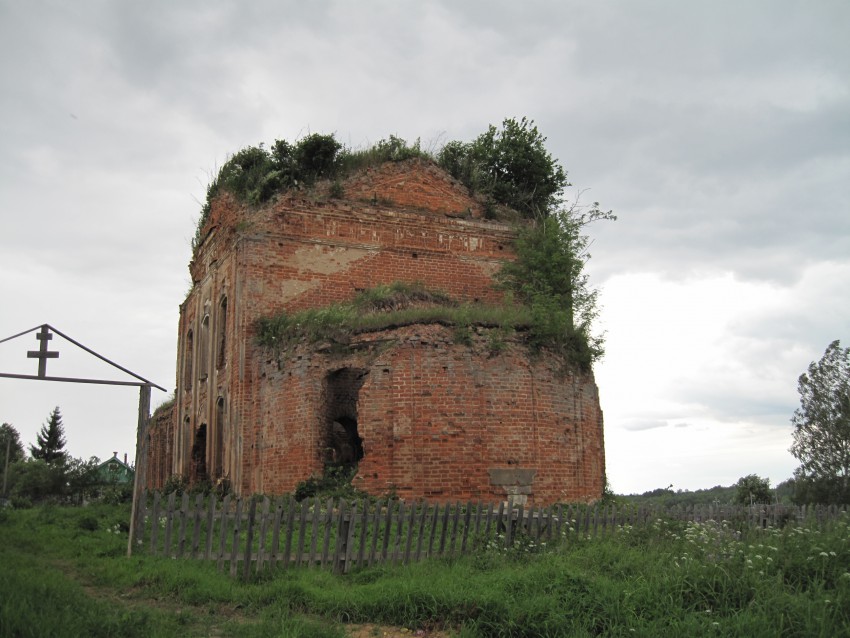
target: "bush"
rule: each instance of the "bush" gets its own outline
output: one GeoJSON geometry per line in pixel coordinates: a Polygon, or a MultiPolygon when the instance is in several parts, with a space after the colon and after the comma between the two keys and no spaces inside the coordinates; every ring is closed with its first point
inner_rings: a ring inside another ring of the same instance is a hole
{"type": "MultiPolygon", "coordinates": [[[[294,148],[295,178],[306,183],[311,184],[320,179],[330,178],[335,175],[338,164],[338,154],[343,146],[331,135],[312,134],[302,139],[294,148]]],[[[286,170],[282,165],[279,170],[286,170]]]]}
{"type": "Polygon", "coordinates": [[[58,498],[62,496],[65,482],[65,475],[64,466],[58,465],[52,465],[42,460],[29,459],[15,464],[10,464],[9,473],[10,495],[13,500],[18,499],[22,501],[39,502],[52,498],[58,498]]]}
{"type": "Polygon", "coordinates": [[[33,503],[30,499],[21,496],[15,495],[10,498],[10,502],[11,506],[15,509],[30,509],[33,507],[33,503]]]}
{"type": "Polygon", "coordinates": [[[588,211],[577,206],[561,211],[521,228],[515,242],[516,260],[504,263],[496,277],[501,287],[530,308],[532,320],[530,342],[535,349],[550,349],[562,355],[566,361],[587,370],[604,352],[602,338],[591,335],[591,327],[597,315],[597,302],[598,292],[590,287],[584,269],[589,241],[583,230],[586,225],[598,219],[616,219],[610,212],[602,212],[595,203],[588,211]]]}
{"type": "Polygon", "coordinates": [[[294,494],[296,500],[301,501],[307,498],[317,497],[330,498],[343,498],[348,499],[364,497],[351,483],[357,472],[357,466],[332,466],[328,465],[321,477],[313,476],[297,485],[294,494]]]}
{"type": "Polygon", "coordinates": [[[99,497],[99,501],[105,504],[111,505],[115,505],[132,502],[133,494],[133,485],[129,483],[112,485],[108,486],[102,489],[99,497]]]}
{"type": "Polygon", "coordinates": [[[438,156],[439,164],[472,191],[484,195],[490,202],[506,205],[528,218],[545,217],[559,205],[564,187],[568,187],[567,173],[545,148],[546,138],[540,134],[533,121],[523,117],[520,121],[510,117],[503,121],[501,130],[492,125],[470,144],[453,141],[445,145],[438,156]]]}
{"type": "Polygon", "coordinates": [[[77,522],[78,527],[83,530],[90,531],[96,531],[99,527],[98,521],[95,517],[91,516],[82,516],[77,522]]]}
{"type": "Polygon", "coordinates": [[[330,135],[311,134],[293,145],[283,140],[276,140],[270,153],[262,145],[245,147],[228,159],[208,186],[206,200],[203,206],[193,242],[193,251],[202,241],[201,232],[210,215],[212,202],[222,192],[230,192],[240,200],[253,205],[259,205],[269,201],[274,194],[289,188],[313,184],[316,180],[333,177],[339,165],[339,152],[343,146],[330,135]]]}
{"type": "Polygon", "coordinates": [[[774,501],[770,487],[770,483],[769,479],[759,477],[758,475],[752,474],[744,477],[741,477],[735,485],[736,491],[735,499],[737,503],[747,505],[758,503],[759,504],[768,504],[774,501]]]}
{"type": "Polygon", "coordinates": [[[174,493],[178,496],[182,496],[189,488],[189,484],[188,477],[176,474],[169,477],[166,481],[162,489],[162,493],[166,495],[174,493]]]}

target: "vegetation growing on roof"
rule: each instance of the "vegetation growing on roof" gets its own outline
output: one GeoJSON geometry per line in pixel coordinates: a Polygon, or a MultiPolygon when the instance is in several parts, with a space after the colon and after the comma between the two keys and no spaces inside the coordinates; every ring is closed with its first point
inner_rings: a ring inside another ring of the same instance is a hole
{"type": "Polygon", "coordinates": [[[560,164],[545,148],[546,137],[542,136],[532,121],[524,117],[519,120],[508,118],[503,121],[501,130],[490,124],[487,131],[469,143],[451,141],[442,148],[437,157],[439,164],[474,193],[484,197],[487,210],[492,212],[497,204],[507,206],[526,218],[542,218],[548,216],[561,203],[564,189],[569,186],[566,172],[560,164]]]}
{"type": "MultiPolygon", "coordinates": [[[[591,288],[584,270],[590,242],[583,229],[593,221],[617,218],[610,212],[601,211],[598,202],[586,207],[576,201],[565,206],[564,191],[569,185],[566,171],[545,147],[546,140],[531,119],[506,118],[499,129],[492,125],[470,143],[451,141],[434,155],[422,150],[418,139],[412,145],[393,135],[364,150],[353,151],[345,148],[331,135],[312,134],[294,143],[276,140],[269,150],[261,146],[244,148],[227,161],[209,187],[192,248],[197,248],[202,239],[200,233],[209,216],[212,199],[225,190],[247,203],[260,206],[275,194],[293,188],[307,188],[321,180],[331,180],[330,197],[343,196],[339,180],[348,174],[389,161],[427,158],[436,162],[484,201],[487,213],[493,217],[500,207],[507,207],[527,222],[518,224],[515,246],[516,261],[505,263],[497,278],[501,287],[523,305],[523,325],[529,325],[529,345],[536,350],[546,348],[554,350],[575,365],[587,369],[603,354],[603,338],[592,333],[592,325],[597,315],[597,291],[591,288]]],[[[348,331],[376,330],[386,326],[387,316],[379,317],[356,302],[265,319],[261,326],[262,339],[280,338],[285,331],[291,331],[291,339],[337,340],[348,331]]],[[[468,331],[469,315],[494,313],[492,308],[484,310],[433,303],[426,307],[396,309],[395,322],[438,321],[457,326],[460,332],[468,331]]]]}
{"type": "Polygon", "coordinates": [[[418,157],[433,159],[429,154],[421,150],[419,140],[410,145],[403,139],[393,135],[364,150],[354,151],[344,148],[331,133],[326,135],[316,133],[307,136],[294,143],[276,139],[268,150],[261,144],[244,148],[228,159],[210,183],[192,244],[194,251],[202,241],[201,231],[209,218],[212,201],[222,192],[229,192],[242,201],[252,205],[260,205],[268,201],[277,193],[296,188],[308,188],[321,180],[332,180],[331,195],[338,198],[343,194],[337,179],[369,166],[379,165],[388,161],[401,161],[418,157]]]}
{"type": "Polygon", "coordinates": [[[320,179],[327,179],[335,177],[340,167],[340,152],[343,146],[331,135],[311,134],[292,144],[284,140],[276,140],[268,151],[263,144],[244,148],[232,156],[223,166],[208,186],[206,200],[203,206],[193,242],[193,251],[202,241],[201,232],[210,215],[212,201],[222,192],[230,192],[239,199],[255,206],[267,202],[275,193],[295,187],[311,185],[320,179]]]}
{"type": "Polygon", "coordinates": [[[209,185],[193,243],[193,250],[202,242],[201,231],[209,217],[212,201],[222,192],[229,192],[244,202],[257,206],[269,201],[274,194],[294,188],[310,187],[319,180],[332,179],[331,195],[338,197],[342,194],[337,180],[364,168],[386,162],[422,158],[435,162],[484,200],[485,210],[493,217],[498,205],[514,210],[523,218],[541,218],[550,214],[562,201],[563,190],[570,185],[564,168],[545,148],[546,139],[530,119],[506,118],[500,129],[492,125],[472,142],[451,141],[435,154],[422,150],[419,138],[410,145],[402,138],[392,135],[367,148],[358,150],[347,149],[330,134],[311,134],[293,143],[277,139],[268,150],[263,144],[246,147],[229,158],[209,185]]]}
{"type": "Polygon", "coordinates": [[[199,244],[201,229],[208,219],[213,199],[225,190],[248,204],[258,205],[267,202],[276,193],[293,188],[308,187],[323,179],[335,180],[367,167],[386,162],[422,158],[434,161],[485,201],[486,209],[492,212],[497,205],[509,207],[528,219],[546,216],[561,203],[563,191],[569,184],[566,172],[545,148],[546,139],[530,119],[506,118],[499,129],[492,125],[472,142],[450,141],[434,155],[422,149],[419,138],[412,144],[394,134],[364,149],[357,150],[347,149],[330,134],[311,134],[293,143],[276,139],[268,150],[262,143],[244,148],[228,159],[209,184],[193,248],[199,244]]]}
{"type": "Polygon", "coordinates": [[[466,340],[471,326],[514,330],[527,328],[530,324],[530,318],[526,309],[521,306],[489,306],[481,304],[461,304],[442,292],[428,289],[422,284],[395,283],[377,287],[360,293],[352,302],[305,310],[294,313],[280,313],[272,317],[262,318],[258,321],[258,343],[281,354],[300,342],[316,343],[325,341],[337,344],[347,344],[354,335],[408,325],[437,323],[455,328],[457,340],[466,340]]]}

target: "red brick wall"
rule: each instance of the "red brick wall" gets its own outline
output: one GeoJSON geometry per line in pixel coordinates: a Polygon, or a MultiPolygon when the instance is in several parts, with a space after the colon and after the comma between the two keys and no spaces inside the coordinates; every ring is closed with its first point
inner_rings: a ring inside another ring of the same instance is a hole
{"type": "Polygon", "coordinates": [[[464,187],[446,173],[430,162],[415,159],[402,162],[391,162],[375,168],[370,168],[346,180],[343,185],[346,197],[355,200],[367,200],[390,202],[397,207],[407,207],[418,208],[453,216],[483,218],[483,208],[481,204],[469,196],[464,187]]]}
{"type": "Polygon", "coordinates": [[[175,433],[174,404],[169,407],[157,409],[151,417],[148,433],[148,450],[146,480],[146,489],[160,489],[172,474],[172,463],[173,445],[175,433]]]}
{"type": "Polygon", "coordinates": [[[249,491],[288,492],[311,474],[321,474],[324,458],[319,447],[326,417],[322,384],[328,373],[347,367],[368,371],[357,400],[358,429],[365,451],[355,483],[373,495],[395,490],[402,498],[502,500],[511,493],[511,486],[493,483],[490,470],[533,471],[531,484],[513,485],[513,491],[535,503],[594,500],[602,495],[604,472],[604,452],[601,411],[592,374],[564,373],[558,359],[545,354],[530,359],[527,348],[511,339],[500,353],[491,352],[489,331],[480,328],[471,345],[455,343],[453,331],[439,325],[419,325],[359,337],[349,355],[317,353],[302,345],[280,361],[262,365],[265,381],[258,406],[266,418],[254,434],[261,483],[249,486],[249,491]]]}

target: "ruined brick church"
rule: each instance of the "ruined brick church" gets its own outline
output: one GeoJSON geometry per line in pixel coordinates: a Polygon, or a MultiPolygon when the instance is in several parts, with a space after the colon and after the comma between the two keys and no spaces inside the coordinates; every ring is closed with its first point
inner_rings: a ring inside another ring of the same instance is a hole
{"type": "Polygon", "coordinates": [[[435,323],[392,326],[354,334],[343,349],[305,342],[279,353],[257,343],[257,320],[263,317],[349,301],[359,292],[393,282],[420,282],[461,302],[499,303],[503,296],[493,285],[493,275],[512,254],[513,226],[485,218],[482,206],[466,188],[429,161],[416,159],[368,168],[339,183],[331,198],[328,185],[309,192],[289,191],[258,209],[225,194],[215,200],[190,264],[192,289],[180,307],[176,393],[173,407],[155,412],[148,435],[148,488],[161,488],[172,475],[192,481],[226,482],[237,495],[291,493],[299,482],[322,473],[328,464],[356,464],[355,486],[377,496],[391,491],[405,499],[498,501],[511,496],[536,504],[594,500],[602,496],[605,469],[602,413],[592,372],[564,369],[562,361],[545,353],[531,354],[519,337],[509,336],[496,352],[488,328],[481,326],[460,340],[451,326],[435,323]]]}

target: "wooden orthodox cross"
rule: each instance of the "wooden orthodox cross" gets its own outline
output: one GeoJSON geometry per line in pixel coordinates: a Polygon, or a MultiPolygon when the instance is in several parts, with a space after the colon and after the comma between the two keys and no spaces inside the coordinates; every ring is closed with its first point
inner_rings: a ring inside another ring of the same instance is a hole
{"type": "Polygon", "coordinates": [[[139,400],[135,471],[132,509],[127,554],[130,556],[137,537],[140,537],[142,521],[140,515],[142,493],[146,483],[147,455],[147,433],[150,417],[151,388],[155,387],[165,392],[165,388],[151,382],[99,354],[47,324],[37,327],[1,340],[2,343],[39,330],[35,337],[40,343],[38,350],[27,351],[27,358],[38,359],[38,375],[28,375],[5,373],[0,373],[0,377],[33,380],[132,386],[138,386],[140,391],[139,400]],[[139,381],[115,381],[111,380],[47,376],[47,359],[60,357],[58,350],[48,350],[48,342],[53,339],[53,332],[81,349],[138,380],[139,381]]]}
{"type": "Polygon", "coordinates": [[[45,324],[41,326],[40,332],[35,336],[41,343],[38,351],[27,351],[27,358],[35,358],[39,359],[38,370],[38,377],[42,379],[46,378],[46,364],[48,358],[59,358],[59,351],[49,351],[47,342],[53,338],[53,334],[49,332],[49,326],[45,324]]]}

